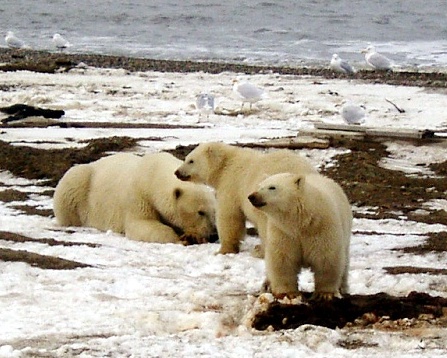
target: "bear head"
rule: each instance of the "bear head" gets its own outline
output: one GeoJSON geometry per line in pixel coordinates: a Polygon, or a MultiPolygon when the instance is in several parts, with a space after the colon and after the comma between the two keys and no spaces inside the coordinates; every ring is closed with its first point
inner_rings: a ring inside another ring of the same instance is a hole
{"type": "Polygon", "coordinates": [[[215,219],[216,199],[214,194],[211,189],[203,185],[185,183],[186,187],[178,187],[173,190],[173,199],[175,203],[175,216],[171,223],[180,229],[182,234],[186,237],[190,238],[197,243],[211,242],[216,241],[216,232],[215,219]]]}
{"type": "Polygon", "coordinates": [[[174,172],[178,179],[185,181],[189,181],[197,183],[211,184],[210,182],[214,174],[222,165],[224,161],[224,150],[222,150],[223,143],[212,142],[208,143],[204,143],[200,144],[186,156],[184,163],[174,172]]]}
{"type": "Polygon", "coordinates": [[[253,206],[267,213],[274,215],[288,215],[292,212],[295,211],[301,200],[302,196],[300,193],[302,191],[305,179],[303,175],[288,173],[280,173],[268,177],[259,183],[257,190],[249,195],[248,199],[253,206]]]}

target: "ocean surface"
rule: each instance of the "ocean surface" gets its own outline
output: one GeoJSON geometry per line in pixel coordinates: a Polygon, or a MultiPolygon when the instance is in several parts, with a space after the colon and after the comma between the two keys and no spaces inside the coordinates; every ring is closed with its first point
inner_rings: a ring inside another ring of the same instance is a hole
{"type": "MultiPolygon", "coordinates": [[[[206,60],[255,64],[284,65],[328,64],[333,53],[337,53],[343,58],[358,66],[364,66],[364,56],[359,52],[370,43],[401,67],[447,67],[447,0],[288,0],[284,1],[238,0],[213,1],[209,0],[135,0],[123,1],[101,0],[0,0],[0,28],[3,32],[12,31],[34,49],[54,50],[51,40],[54,33],[60,33],[74,45],[67,52],[108,54],[160,59],[175,59],[206,60]]],[[[7,47],[3,40],[0,46],[7,47]]]]}

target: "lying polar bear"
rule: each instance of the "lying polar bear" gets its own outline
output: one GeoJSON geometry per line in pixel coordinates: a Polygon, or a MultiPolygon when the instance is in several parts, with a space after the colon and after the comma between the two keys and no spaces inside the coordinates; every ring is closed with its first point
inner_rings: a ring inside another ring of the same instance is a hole
{"type": "Polygon", "coordinates": [[[121,153],[102,158],[94,162],[75,166],[67,171],[56,187],[54,195],[54,213],[59,224],[63,226],[84,226],[93,227],[103,231],[111,230],[134,240],[159,243],[183,243],[187,241],[202,243],[210,240],[215,230],[215,215],[216,199],[211,189],[206,186],[179,181],[173,173],[182,162],[169,153],[148,154],[141,156],[128,153],[121,153]]]}

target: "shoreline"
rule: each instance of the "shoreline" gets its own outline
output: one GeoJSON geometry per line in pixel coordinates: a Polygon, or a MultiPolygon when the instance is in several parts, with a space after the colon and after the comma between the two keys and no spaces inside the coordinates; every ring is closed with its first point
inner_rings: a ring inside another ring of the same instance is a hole
{"type": "Polygon", "coordinates": [[[447,88],[447,73],[441,72],[396,71],[391,72],[360,70],[353,75],[339,74],[328,68],[320,67],[305,67],[273,66],[249,65],[232,63],[182,60],[159,60],[155,59],[93,54],[73,54],[31,50],[17,50],[0,48],[0,72],[25,70],[33,72],[51,73],[68,71],[82,62],[89,66],[100,68],[124,69],[133,72],[155,71],[162,72],[180,73],[203,72],[213,74],[228,72],[250,74],[277,73],[283,75],[310,76],[321,77],[327,79],[354,79],[368,82],[401,86],[411,86],[437,88],[447,88]]]}

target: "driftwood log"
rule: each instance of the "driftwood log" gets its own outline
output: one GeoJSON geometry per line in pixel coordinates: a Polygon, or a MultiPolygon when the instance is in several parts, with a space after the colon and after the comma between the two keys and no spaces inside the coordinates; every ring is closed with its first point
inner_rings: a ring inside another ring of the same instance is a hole
{"type": "Polygon", "coordinates": [[[24,119],[28,117],[41,116],[45,118],[59,119],[66,113],[62,110],[45,109],[24,104],[15,104],[10,106],[0,108],[0,111],[10,116],[2,119],[2,123],[5,124],[10,122],[19,120],[24,119]]]}

